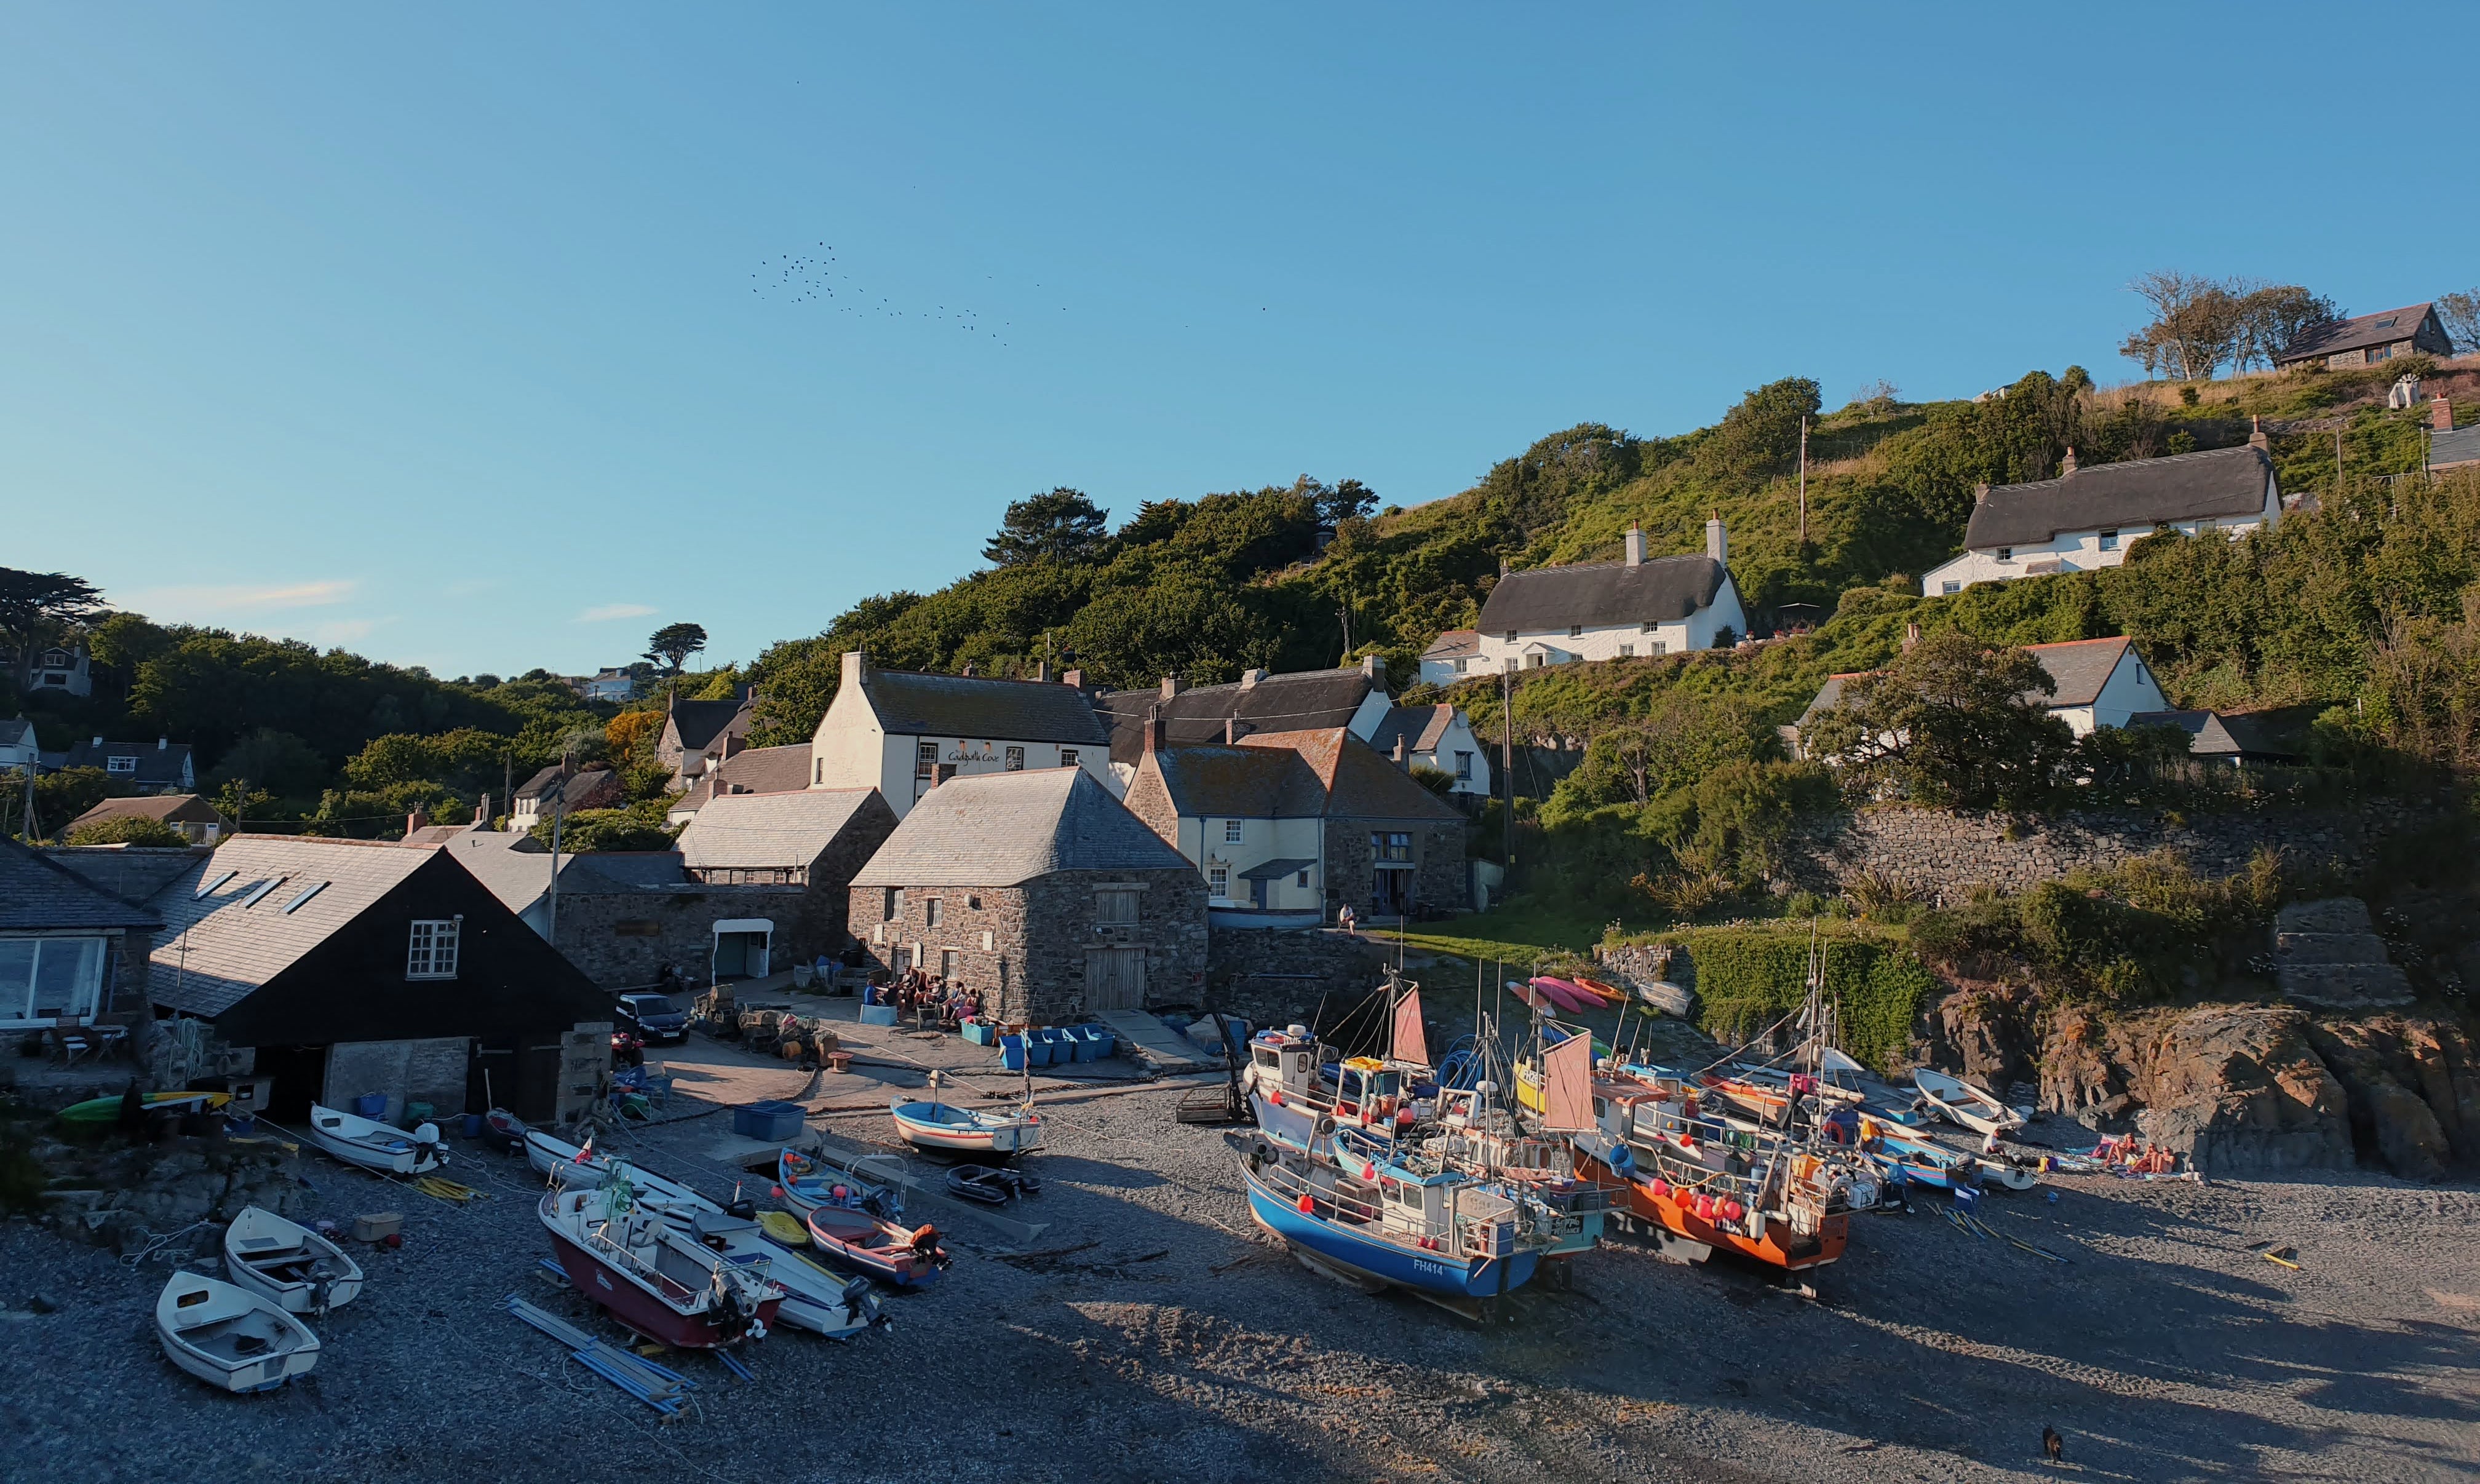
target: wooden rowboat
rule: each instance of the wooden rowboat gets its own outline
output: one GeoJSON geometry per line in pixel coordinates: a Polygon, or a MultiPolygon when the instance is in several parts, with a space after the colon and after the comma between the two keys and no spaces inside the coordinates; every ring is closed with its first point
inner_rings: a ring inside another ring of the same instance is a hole
{"type": "Polygon", "coordinates": [[[236,1286],[191,1272],[175,1272],[161,1292],[156,1311],[156,1327],[164,1352],[180,1369],[221,1389],[239,1394],[273,1390],[315,1367],[321,1342],[305,1325],[271,1300],[236,1286]]]}
{"type": "Polygon", "coordinates": [[[1039,1116],[1028,1104],[1011,1112],[980,1112],[934,1101],[911,1101],[898,1094],[891,1100],[890,1111],[899,1137],[915,1147],[933,1152],[974,1155],[1000,1160],[1040,1147],[1042,1133],[1039,1116]]]}
{"type": "Polygon", "coordinates": [[[266,1297],[290,1313],[323,1315],[352,1300],[362,1289],[365,1274],[336,1243],[307,1228],[253,1205],[243,1210],[226,1228],[222,1241],[225,1267],[233,1285],[266,1297]]]}
{"type": "Polygon", "coordinates": [[[823,1205],[810,1212],[807,1222],[813,1253],[821,1260],[871,1276],[899,1289],[917,1289],[931,1284],[949,1261],[933,1226],[911,1229],[863,1212],[823,1205]]]}
{"type": "Polygon", "coordinates": [[[1914,1071],[1915,1087],[1933,1108],[1952,1121],[1985,1135],[2002,1134],[2025,1125],[2025,1116],[1986,1091],[1959,1079],[1925,1067],[1914,1071]]]}

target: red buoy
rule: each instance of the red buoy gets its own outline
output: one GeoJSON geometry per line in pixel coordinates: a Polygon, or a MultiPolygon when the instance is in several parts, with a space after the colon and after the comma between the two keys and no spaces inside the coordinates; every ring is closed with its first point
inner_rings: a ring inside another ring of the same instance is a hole
{"type": "Polygon", "coordinates": [[[1715,1209],[1713,1200],[1710,1194],[1700,1193],[1695,1197],[1694,1212],[1700,1218],[1711,1219],[1715,1209]]]}
{"type": "Polygon", "coordinates": [[[1668,1197],[1674,1190],[1666,1179],[1658,1177],[1652,1183],[1651,1189],[1657,1196],[1668,1197]]]}
{"type": "Polygon", "coordinates": [[[772,1185],[769,1190],[770,1197],[779,1200],[785,1199],[785,1190],[781,1185],[772,1185]]]}
{"type": "Polygon", "coordinates": [[[1305,1193],[1298,1200],[1298,1210],[1305,1215],[1314,1215],[1315,1206],[1313,1198],[1309,1195],[1305,1193]]]}
{"type": "Polygon", "coordinates": [[[1725,1201],[1722,1209],[1724,1216],[1729,1220],[1736,1221],[1742,1218],[1744,1214],[1744,1209],[1741,1202],[1735,1199],[1725,1201]]]}

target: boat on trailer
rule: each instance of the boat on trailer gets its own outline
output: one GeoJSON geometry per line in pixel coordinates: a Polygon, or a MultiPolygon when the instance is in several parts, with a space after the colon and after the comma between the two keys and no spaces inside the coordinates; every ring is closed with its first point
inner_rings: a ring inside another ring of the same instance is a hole
{"type": "Polygon", "coordinates": [[[159,1295],[155,1324],[164,1352],[178,1368],[222,1390],[245,1394],[271,1391],[314,1369],[321,1347],[318,1338],[302,1322],[269,1298],[237,1286],[192,1272],[175,1272],[159,1295]]]}
{"type": "Polygon", "coordinates": [[[434,1171],[448,1164],[448,1154],[436,1125],[426,1121],[409,1134],[392,1125],[314,1104],[311,1109],[309,1136],[322,1150],[345,1163],[386,1174],[414,1175],[434,1171]]]}
{"type": "Polygon", "coordinates": [[[351,1301],[361,1292],[365,1274],[338,1244],[312,1230],[256,1206],[245,1207],[226,1228],[221,1241],[228,1279],[235,1286],[270,1299],[289,1313],[322,1315],[351,1301]]]}
{"type": "Polygon", "coordinates": [[[681,1348],[716,1348],[764,1337],[780,1310],[785,1291],[772,1281],[768,1256],[739,1263],[700,1241],[659,1211],[637,1204],[625,1177],[605,1188],[553,1190],[542,1198],[537,1212],[571,1285],[627,1327],[654,1342],[681,1348]]]}

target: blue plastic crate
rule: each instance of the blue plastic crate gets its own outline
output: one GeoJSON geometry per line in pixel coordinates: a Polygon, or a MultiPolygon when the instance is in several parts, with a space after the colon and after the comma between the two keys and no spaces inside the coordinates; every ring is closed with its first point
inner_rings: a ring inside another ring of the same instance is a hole
{"type": "Polygon", "coordinates": [[[863,1025],[893,1027],[897,1024],[897,1010],[893,1005],[865,1004],[858,1008],[858,1023],[863,1025]]]}
{"type": "Polygon", "coordinates": [[[994,1044],[996,1036],[995,1028],[992,1023],[981,1021],[968,1021],[962,1028],[963,1036],[969,1043],[986,1046],[994,1044]]]}
{"type": "Polygon", "coordinates": [[[1116,1033],[1106,1026],[1098,1024],[1088,1024],[1079,1028],[1080,1035],[1092,1042],[1096,1060],[1109,1059],[1116,1055],[1118,1047],[1116,1033]]]}
{"type": "Polygon", "coordinates": [[[1066,1042],[1072,1050],[1072,1060],[1077,1062],[1090,1062],[1096,1059],[1098,1048],[1088,1027],[1072,1027],[1064,1029],[1061,1033],[1066,1042]]]}
{"type": "Polygon", "coordinates": [[[1022,1035],[1011,1034],[1000,1037],[999,1043],[1001,1050],[1003,1066],[1010,1071],[1024,1071],[1028,1064],[1025,1038],[1022,1035]]]}
{"type": "Polygon", "coordinates": [[[733,1124],[735,1133],[741,1137],[769,1142],[789,1140],[799,1136],[805,1124],[806,1112],[799,1104],[768,1100],[739,1106],[734,1110],[733,1124]]]}

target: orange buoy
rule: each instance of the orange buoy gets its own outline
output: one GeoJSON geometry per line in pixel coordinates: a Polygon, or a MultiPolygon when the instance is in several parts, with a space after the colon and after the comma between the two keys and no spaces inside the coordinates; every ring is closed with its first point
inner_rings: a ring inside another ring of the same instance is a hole
{"type": "Polygon", "coordinates": [[[1673,1191],[1673,1188],[1665,1178],[1657,1177],[1652,1183],[1651,1189],[1654,1194],[1661,1197],[1668,1197],[1673,1191]]]}
{"type": "Polygon", "coordinates": [[[1722,1209],[1723,1215],[1727,1219],[1736,1221],[1742,1218],[1744,1214],[1744,1207],[1736,1198],[1725,1202],[1722,1209]]]}
{"type": "Polygon", "coordinates": [[[1298,1200],[1298,1210],[1305,1215],[1314,1215],[1315,1207],[1313,1198],[1305,1192],[1298,1200]]]}

